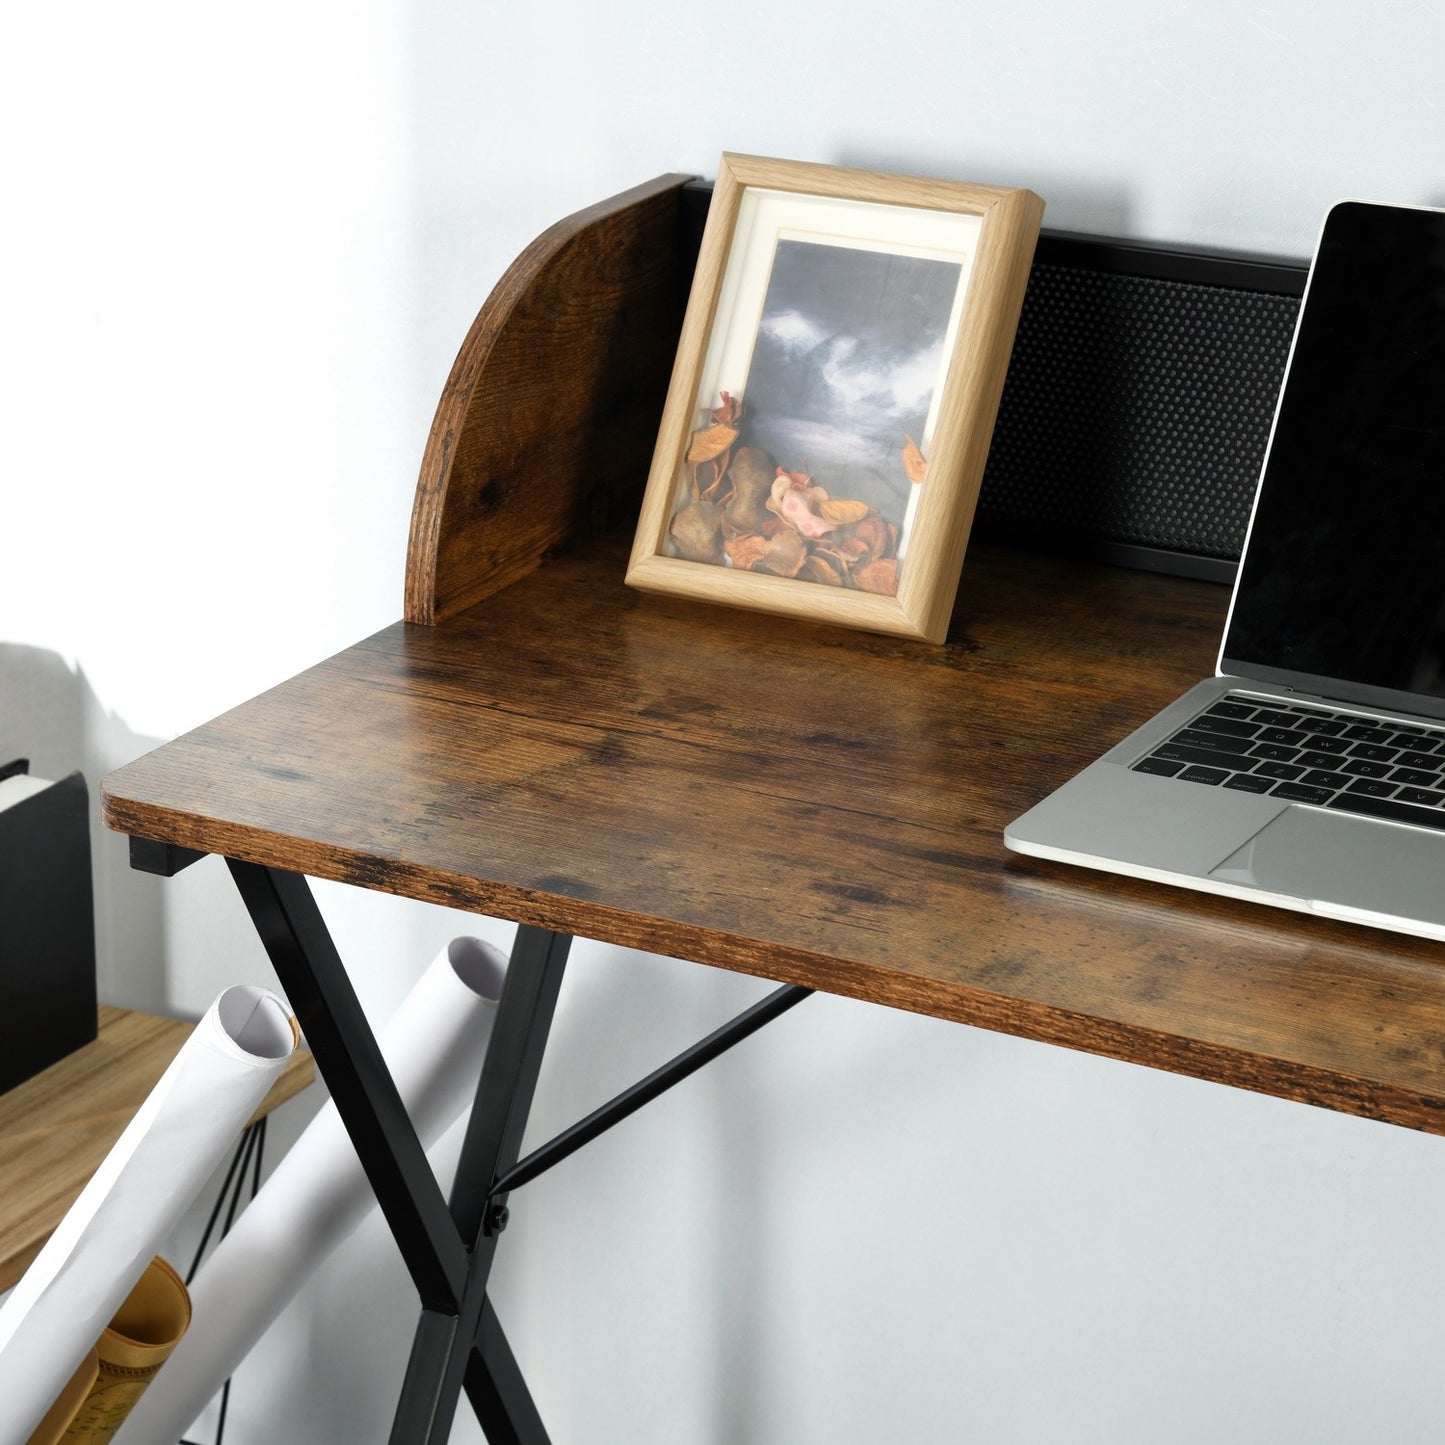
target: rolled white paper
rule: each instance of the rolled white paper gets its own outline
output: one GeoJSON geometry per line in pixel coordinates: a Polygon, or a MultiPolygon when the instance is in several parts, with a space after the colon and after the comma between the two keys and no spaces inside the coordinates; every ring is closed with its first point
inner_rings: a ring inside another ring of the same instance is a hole
{"type": "Polygon", "coordinates": [[[0,1442],[6,1445],[26,1440],[230,1148],[297,1045],[290,1009],[278,995],[253,985],[223,991],[203,1017],[0,1310],[0,1442]]]}
{"type": "MultiPolygon", "coordinates": [[[[324,1257],[356,1229],[376,1200],[333,1103],[328,1102],[305,1130],[196,1275],[191,1287],[192,1326],[116,1436],[121,1445],[153,1445],[176,1440],[186,1431],[324,1257]]],[[[423,1147],[430,1147],[473,1099],[505,973],[506,957],[481,939],[457,938],[439,954],[380,1033],[378,1042],[423,1147]]]]}

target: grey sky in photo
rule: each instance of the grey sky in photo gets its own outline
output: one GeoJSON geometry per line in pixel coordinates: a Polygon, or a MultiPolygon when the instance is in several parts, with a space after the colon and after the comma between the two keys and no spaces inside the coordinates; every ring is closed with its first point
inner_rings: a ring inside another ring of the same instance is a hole
{"type": "Polygon", "coordinates": [[[763,447],[788,471],[806,470],[835,498],[862,498],[892,522],[902,523],[909,485],[900,458],[907,434],[920,441],[941,361],[943,339],[962,271],[959,263],[784,239],[777,246],[744,395],[746,442],[763,447]]]}

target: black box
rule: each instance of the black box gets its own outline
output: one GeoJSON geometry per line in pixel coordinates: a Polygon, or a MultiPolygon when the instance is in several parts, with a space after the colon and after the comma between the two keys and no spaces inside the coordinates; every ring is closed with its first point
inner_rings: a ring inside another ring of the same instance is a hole
{"type": "Polygon", "coordinates": [[[85,778],[78,771],[5,806],[7,794],[28,793],[28,765],[22,760],[0,767],[0,1092],[9,1089],[94,1039],[97,1033],[97,996],[88,796],[85,778]]]}

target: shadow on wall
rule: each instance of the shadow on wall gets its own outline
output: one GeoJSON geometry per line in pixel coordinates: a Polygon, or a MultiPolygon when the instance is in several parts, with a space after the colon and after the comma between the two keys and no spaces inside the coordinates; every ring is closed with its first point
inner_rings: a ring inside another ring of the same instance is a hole
{"type": "Polygon", "coordinates": [[[159,740],[135,734],[116,716],[105,711],[82,673],[56,653],[29,646],[0,642],[0,764],[16,757],[29,758],[33,775],[55,780],[77,770],[84,774],[90,795],[92,858],[96,918],[98,990],[101,1002],[161,1012],[165,988],[165,925],[159,879],[130,871],[127,839],[103,828],[99,814],[99,778],[159,744],[159,740]]]}

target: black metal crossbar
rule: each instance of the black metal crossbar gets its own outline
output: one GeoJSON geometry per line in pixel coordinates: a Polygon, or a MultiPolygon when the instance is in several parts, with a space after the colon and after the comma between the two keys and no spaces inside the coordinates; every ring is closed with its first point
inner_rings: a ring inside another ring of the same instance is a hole
{"type": "Polygon", "coordinates": [[[705,1038],[534,1151],[495,1181],[489,1194],[495,1198],[528,1183],[734,1046],[808,997],[814,990],[785,984],[705,1038]]]}

